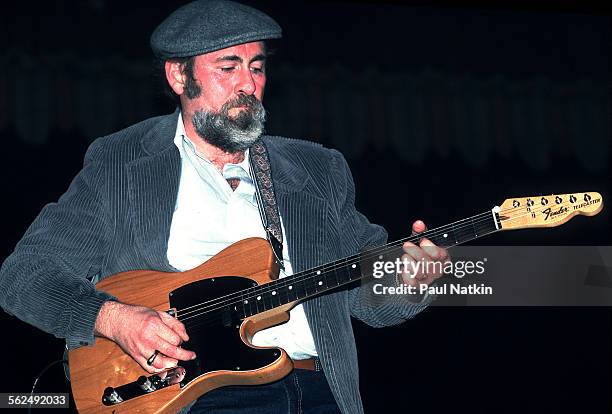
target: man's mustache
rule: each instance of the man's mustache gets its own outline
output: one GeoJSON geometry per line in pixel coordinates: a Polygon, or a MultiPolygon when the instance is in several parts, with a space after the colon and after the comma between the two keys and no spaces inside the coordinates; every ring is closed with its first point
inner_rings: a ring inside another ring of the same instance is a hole
{"type": "Polygon", "coordinates": [[[253,95],[247,95],[241,94],[225,103],[222,107],[221,110],[222,113],[227,113],[231,108],[245,107],[249,110],[256,108],[261,104],[257,98],[253,95]]]}

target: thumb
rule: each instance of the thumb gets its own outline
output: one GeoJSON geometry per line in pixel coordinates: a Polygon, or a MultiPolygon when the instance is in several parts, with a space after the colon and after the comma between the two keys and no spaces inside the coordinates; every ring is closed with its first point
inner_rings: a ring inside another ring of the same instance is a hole
{"type": "Polygon", "coordinates": [[[427,230],[427,228],[425,224],[422,220],[416,220],[412,225],[412,235],[417,235],[415,234],[421,233],[427,230]]]}

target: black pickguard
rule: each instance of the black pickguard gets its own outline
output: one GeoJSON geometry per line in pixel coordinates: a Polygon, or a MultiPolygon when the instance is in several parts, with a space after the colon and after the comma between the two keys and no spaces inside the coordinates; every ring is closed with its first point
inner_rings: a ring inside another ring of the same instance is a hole
{"type": "Polygon", "coordinates": [[[222,276],[211,279],[206,279],[183,286],[170,293],[170,304],[172,308],[177,309],[179,319],[185,324],[190,340],[182,346],[197,353],[197,358],[192,361],[182,361],[178,364],[186,369],[186,375],[180,386],[183,386],[195,378],[206,373],[219,370],[242,371],[258,369],[273,362],[279,357],[280,353],[278,349],[256,349],[249,347],[242,342],[239,333],[239,328],[241,320],[230,300],[220,308],[210,312],[210,308],[219,308],[219,304],[225,296],[254,286],[254,282],[247,278],[236,276],[222,276]],[[205,308],[200,305],[213,299],[218,304],[205,308]],[[201,314],[203,310],[207,312],[201,316],[194,318],[184,318],[196,314],[201,314]]]}

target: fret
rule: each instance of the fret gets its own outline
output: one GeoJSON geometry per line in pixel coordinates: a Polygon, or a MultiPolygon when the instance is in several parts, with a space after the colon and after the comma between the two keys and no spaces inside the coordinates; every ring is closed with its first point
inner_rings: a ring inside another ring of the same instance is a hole
{"type": "Polygon", "coordinates": [[[308,295],[305,284],[301,281],[297,281],[294,285],[295,290],[297,299],[301,299],[306,297],[308,295]]]}
{"type": "Polygon", "coordinates": [[[340,284],[344,284],[349,282],[352,281],[350,273],[346,271],[348,270],[343,266],[341,266],[331,271],[332,272],[333,272],[336,278],[339,282],[340,284]]]}
{"type": "Polygon", "coordinates": [[[316,292],[319,293],[323,291],[327,290],[326,275],[327,274],[322,272],[319,276],[313,278],[313,284],[314,282],[316,292]]]}
{"type": "Polygon", "coordinates": [[[325,271],[326,280],[329,287],[336,287],[340,285],[341,284],[337,276],[334,272],[325,271]]]}
{"type": "Polygon", "coordinates": [[[266,294],[267,294],[270,302],[272,306],[272,308],[282,305],[279,295],[278,287],[275,285],[279,284],[277,282],[273,282],[273,283],[268,284],[268,290],[266,294]]]}
{"type": "MultiPolygon", "coordinates": [[[[324,269],[322,272],[322,276],[321,280],[323,281],[323,286],[319,289],[320,291],[327,290],[331,288],[335,287],[338,285],[338,281],[337,277],[335,273],[329,271],[329,265],[327,270],[324,269]]],[[[333,262],[330,266],[334,266],[333,262]]]]}
{"type": "Polygon", "coordinates": [[[290,281],[288,281],[288,285],[286,288],[287,294],[287,298],[288,302],[294,301],[298,299],[298,296],[295,287],[295,281],[293,277],[292,276],[290,281]]]}
{"type": "Polygon", "coordinates": [[[478,220],[475,220],[474,227],[476,235],[479,237],[493,233],[497,230],[494,219],[492,214],[488,214],[487,216],[478,220]]]}
{"type": "MultiPolygon", "coordinates": [[[[454,223],[452,225],[451,223],[452,235],[452,240],[454,240],[454,245],[455,245],[459,244],[458,239],[457,241],[456,230],[454,223]]],[[[452,245],[450,244],[448,244],[448,245],[444,247],[448,247],[452,245]]]]}
{"type": "Polygon", "coordinates": [[[246,301],[247,299],[250,307],[251,312],[251,316],[252,315],[259,313],[259,310],[257,302],[254,299],[252,295],[248,295],[245,299],[246,301]]]}
{"type": "Polygon", "coordinates": [[[286,286],[287,281],[285,280],[279,281],[279,286],[277,290],[280,304],[285,304],[289,302],[291,302],[291,300],[289,300],[289,292],[287,284],[286,286]],[[283,284],[281,288],[280,284],[283,284]]]}
{"type": "Polygon", "coordinates": [[[235,311],[235,315],[240,319],[244,318],[245,314],[246,314],[246,310],[245,306],[243,302],[238,302],[234,307],[235,311]]]}
{"type": "Polygon", "coordinates": [[[455,236],[456,244],[460,244],[466,241],[471,240],[476,237],[475,236],[471,221],[465,219],[460,221],[454,226],[455,230],[455,236]]]}
{"type": "Polygon", "coordinates": [[[263,312],[267,309],[264,302],[263,297],[261,294],[261,288],[256,289],[256,293],[253,298],[256,304],[258,309],[258,313],[263,312]]]}
{"type": "Polygon", "coordinates": [[[270,297],[269,292],[265,292],[260,294],[261,298],[262,298],[261,301],[263,303],[265,311],[273,309],[274,307],[270,297]]]}
{"type": "Polygon", "coordinates": [[[240,318],[243,318],[247,316],[252,314],[250,302],[248,301],[247,296],[241,295],[241,299],[240,297],[242,308],[242,315],[240,315],[240,318]]]}
{"type": "Polygon", "coordinates": [[[297,295],[297,298],[300,299],[307,297],[310,293],[309,287],[308,287],[305,279],[301,279],[303,280],[297,280],[295,284],[296,291],[297,295]]]}
{"type": "Polygon", "coordinates": [[[343,268],[344,271],[347,275],[347,280],[350,282],[355,281],[362,278],[361,268],[360,267],[358,263],[349,263],[347,262],[343,268]]]}
{"type": "Polygon", "coordinates": [[[315,276],[311,275],[304,278],[304,282],[305,289],[307,296],[310,296],[315,294],[318,293],[317,288],[316,280],[315,276]]]}
{"type": "Polygon", "coordinates": [[[243,295],[242,299],[245,309],[245,317],[251,316],[256,314],[259,313],[259,312],[256,301],[254,299],[251,294],[247,295],[243,295]]]}

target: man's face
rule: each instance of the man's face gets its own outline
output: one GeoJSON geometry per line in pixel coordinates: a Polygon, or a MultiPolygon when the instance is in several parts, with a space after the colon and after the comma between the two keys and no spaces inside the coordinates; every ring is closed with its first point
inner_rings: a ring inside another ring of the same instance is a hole
{"type": "Polygon", "coordinates": [[[244,151],[262,134],[265,112],[261,103],[266,82],[265,67],[265,51],[261,42],[252,42],[197,56],[193,66],[193,75],[196,81],[195,95],[186,93],[181,96],[182,109],[185,115],[191,119],[195,130],[202,139],[228,152],[244,151]]]}

